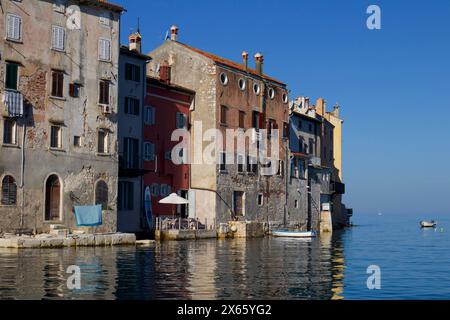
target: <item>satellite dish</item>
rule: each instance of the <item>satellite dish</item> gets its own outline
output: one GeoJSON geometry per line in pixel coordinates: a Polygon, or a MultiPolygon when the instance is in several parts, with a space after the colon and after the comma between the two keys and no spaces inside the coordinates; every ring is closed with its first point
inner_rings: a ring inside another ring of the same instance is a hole
{"type": "Polygon", "coordinates": [[[67,29],[72,30],[80,30],[81,28],[81,14],[79,6],[75,5],[71,5],[66,9],[67,17],[67,24],[66,22],[67,29]]]}

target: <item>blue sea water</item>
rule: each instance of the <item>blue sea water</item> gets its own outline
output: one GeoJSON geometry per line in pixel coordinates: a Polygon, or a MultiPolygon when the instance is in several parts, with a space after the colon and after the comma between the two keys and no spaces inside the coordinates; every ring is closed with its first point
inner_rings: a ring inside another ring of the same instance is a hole
{"type": "Polygon", "coordinates": [[[311,299],[318,300],[341,299],[450,299],[450,219],[446,216],[423,216],[392,214],[357,214],[354,219],[356,227],[312,240],[278,238],[163,242],[147,248],[123,247],[32,250],[20,250],[0,249],[0,299],[311,299]],[[72,265],[79,266],[81,271],[81,289],[69,290],[67,286],[68,277],[67,268],[72,265]],[[372,265],[379,266],[381,289],[370,290],[367,285],[368,276],[367,268],[372,265]],[[418,222],[422,219],[435,219],[439,223],[437,229],[421,229],[418,222]]]}

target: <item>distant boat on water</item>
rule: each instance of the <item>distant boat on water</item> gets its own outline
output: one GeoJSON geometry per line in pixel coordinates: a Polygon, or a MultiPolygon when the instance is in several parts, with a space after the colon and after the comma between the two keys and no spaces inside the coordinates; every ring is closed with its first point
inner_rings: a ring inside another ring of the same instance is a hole
{"type": "Polygon", "coordinates": [[[433,220],[431,221],[421,221],[420,224],[421,228],[435,228],[437,224],[438,223],[433,220]]]}

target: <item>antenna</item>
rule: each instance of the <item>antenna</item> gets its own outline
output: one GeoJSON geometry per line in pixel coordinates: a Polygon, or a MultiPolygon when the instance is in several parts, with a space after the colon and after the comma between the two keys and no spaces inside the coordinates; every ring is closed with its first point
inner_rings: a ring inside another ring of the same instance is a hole
{"type": "Polygon", "coordinates": [[[137,30],[137,31],[140,35],[140,17],[136,18],[138,19],[137,30]]]}

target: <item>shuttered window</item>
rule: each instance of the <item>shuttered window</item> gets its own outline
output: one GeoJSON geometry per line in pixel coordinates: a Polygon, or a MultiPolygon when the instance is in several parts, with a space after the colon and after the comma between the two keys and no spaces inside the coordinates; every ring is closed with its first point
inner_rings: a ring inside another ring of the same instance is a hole
{"type": "Polygon", "coordinates": [[[52,26],[52,49],[62,51],[66,50],[65,49],[65,29],[61,27],[57,26],[52,26]]]}
{"type": "Polygon", "coordinates": [[[122,158],[123,164],[122,164],[125,169],[137,169],[139,166],[139,141],[138,139],[130,138],[124,138],[124,145],[123,156],[122,158]]]}
{"type": "Polygon", "coordinates": [[[108,132],[105,130],[100,129],[98,132],[98,153],[105,154],[109,153],[108,152],[108,132]]]}
{"type": "Polygon", "coordinates": [[[2,183],[2,193],[1,204],[4,205],[16,205],[17,191],[17,186],[13,177],[8,175],[3,178],[2,183]]]}
{"type": "Polygon", "coordinates": [[[101,38],[99,40],[99,59],[105,61],[110,61],[111,59],[111,42],[109,39],[101,38]]]}
{"type": "Polygon", "coordinates": [[[54,97],[63,97],[64,76],[64,72],[55,70],[53,70],[52,73],[52,90],[51,95],[54,97]]]}
{"type": "Polygon", "coordinates": [[[109,105],[109,81],[103,80],[101,80],[99,84],[99,103],[103,105],[109,105]]]}
{"type": "Polygon", "coordinates": [[[11,40],[20,41],[21,39],[21,34],[22,22],[21,17],[16,15],[10,14],[8,14],[7,17],[7,36],[6,34],[7,39],[11,40]]]}
{"type": "Polygon", "coordinates": [[[133,210],[134,206],[133,207],[134,201],[134,186],[133,182],[120,181],[118,187],[118,209],[121,210],[133,210]]]}
{"type": "Polygon", "coordinates": [[[130,80],[138,82],[140,82],[140,75],[141,71],[139,66],[130,63],[126,63],[125,68],[125,78],[126,80],[130,80]]]}
{"type": "Polygon", "coordinates": [[[150,125],[156,124],[155,123],[155,109],[154,107],[146,106],[145,109],[145,115],[144,120],[145,124],[150,125]]]}
{"type": "Polygon", "coordinates": [[[108,210],[108,186],[105,181],[101,180],[99,180],[96,185],[95,192],[95,203],[96,205],[100,205],[102,206],[102,210],[108,210]]]}
{"type": "Polygon", "coordinates": [[[50,146],[52,148],[61,149],[62,147],[62,128],[59,126],[51,126],[50,146]]]}

